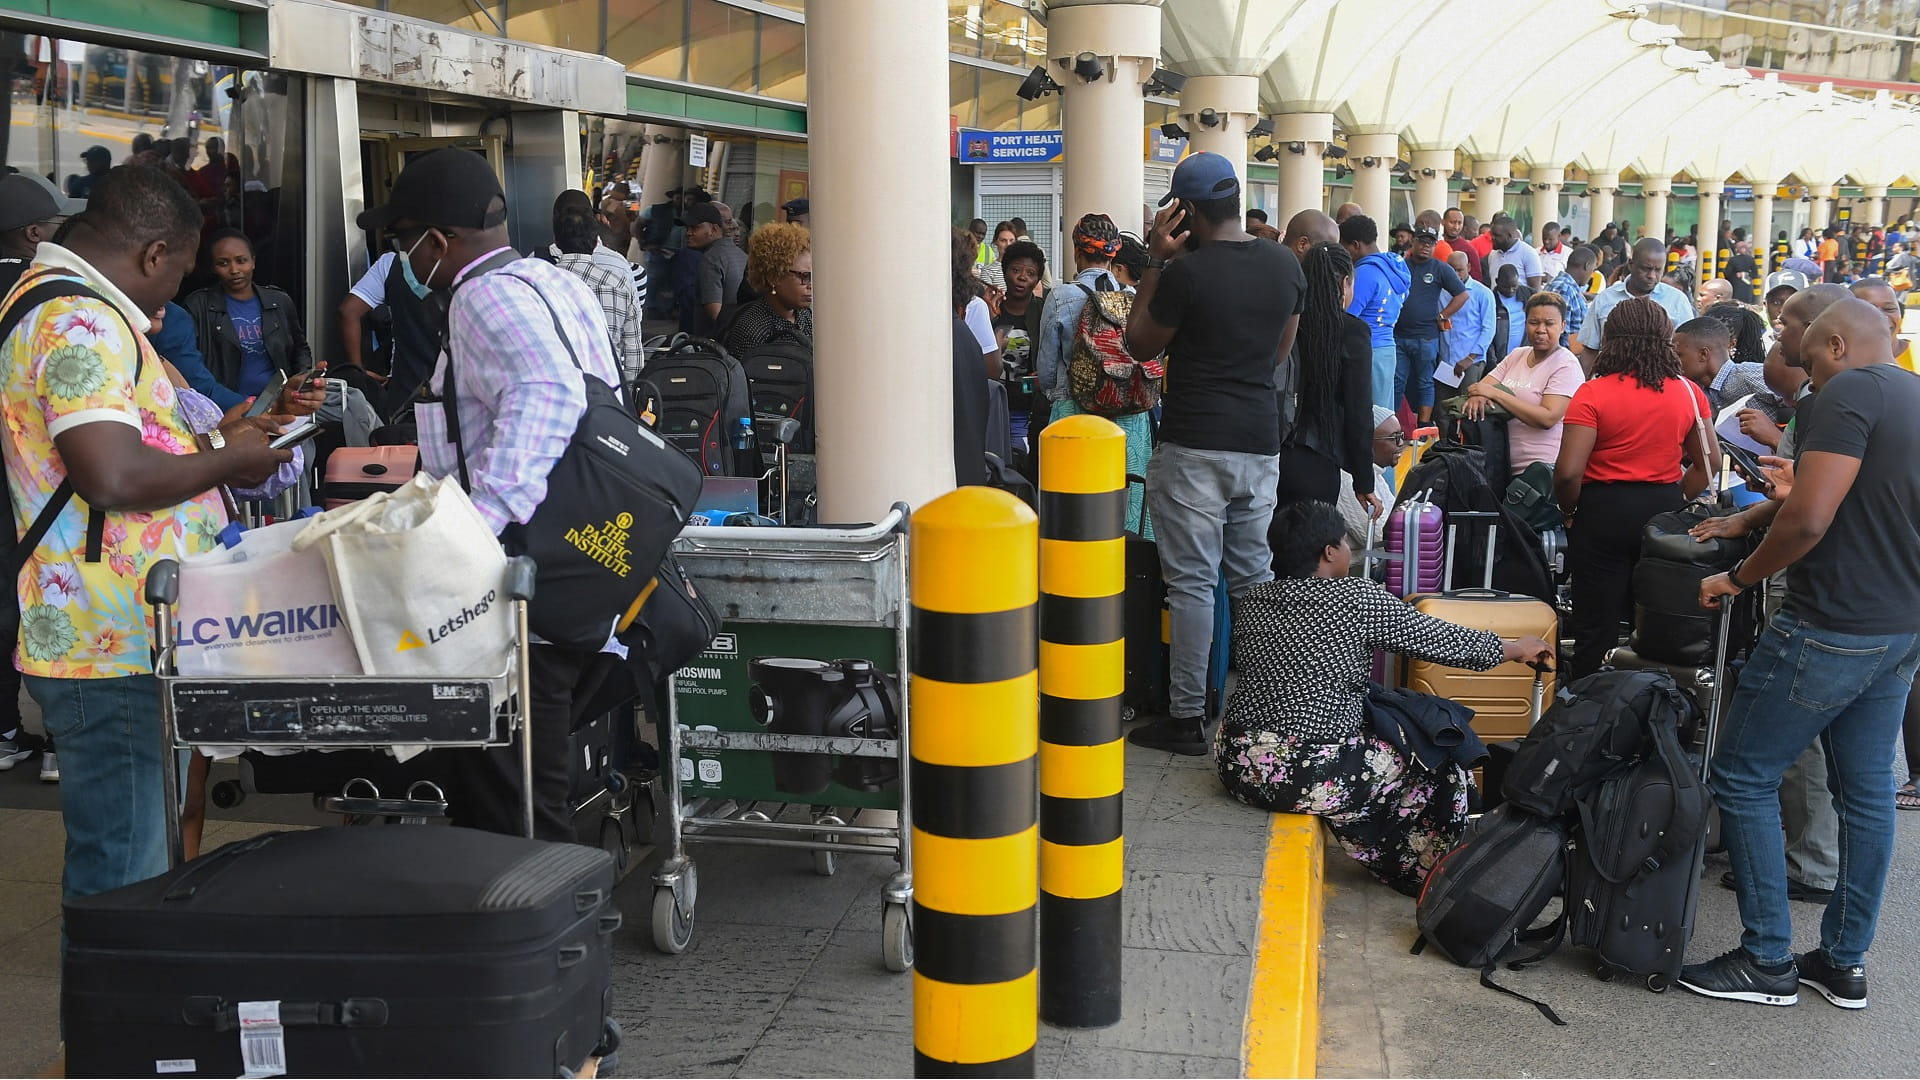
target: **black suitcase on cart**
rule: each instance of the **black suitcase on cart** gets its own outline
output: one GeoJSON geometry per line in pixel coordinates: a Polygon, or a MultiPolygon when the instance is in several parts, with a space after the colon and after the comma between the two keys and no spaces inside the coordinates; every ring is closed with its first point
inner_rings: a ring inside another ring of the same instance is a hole
{"type": "Polygon", "coordinates": [[[68,1076],[241,1075],[247,1064],[279,1068],[286,1076],[561,1076],[618,1043],[610,1018],[611,936],[618,926],[612,858],[596,848],[540,842],[464,829],[396,825],[273,833],[229,845],[147,881],[67,903],[62,999],[68,1076]],[[244,1063],[241,1017],[256,1015],[264,1003],[277,1003],[281,1039],[250,1023],[244,1063]]]}

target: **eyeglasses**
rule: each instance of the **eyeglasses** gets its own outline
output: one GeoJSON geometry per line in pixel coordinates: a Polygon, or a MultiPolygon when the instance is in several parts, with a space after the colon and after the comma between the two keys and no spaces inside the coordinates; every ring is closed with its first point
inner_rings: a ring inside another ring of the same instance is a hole
{"type": "Polygon", "coordinates": [[[1410,438],[1402,431],[1397,431],[1387,435],[1375,435],[1375,441],[1386,441],[1396,446],[1403,447],[1409,444],[1410,438]]]}
{"type": "Polygon", "coordinates": [[[397,232],[389,234],[389,245],[394,252],[403,256],[408,256],[424,238],[430,227],[420,227],[401,232],[397,232]]]}
{"type": "Polygon", "coordinates": [[[803,285],[808,286],[812,285],[814,276],[812,272],[804,272],[788,270],[787,274],[795,278],[803,285]]]}

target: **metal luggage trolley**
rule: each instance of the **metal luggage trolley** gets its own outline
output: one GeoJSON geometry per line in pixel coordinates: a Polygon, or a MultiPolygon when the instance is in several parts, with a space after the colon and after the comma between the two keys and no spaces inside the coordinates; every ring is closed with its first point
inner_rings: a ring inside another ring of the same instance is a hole
{"type": "Polygon", "coordinates": [[[899,867],[883,886],[882,958],[891,972],[911,968],[908,725],[905,685],[908,635],[906,505],[897,503],[877,525],[857,530],[726,527],[687,527],[673,549],[696,586],[720,614],[724,625],[711,647],[670,680],[661,735],[660,812],[667,857],[653,875],[652,932],[657,949],[680,954],[691,941],[697,891],[696,867],[685,848],[692,841],[812,851],[816,873],[833,874],[836,853],[893,855],[899,867]],[[852,823],[861,809],[897,810],[897,827],[852,823]],[[797,808],[805,809],[804,820],[780,820],[797,808]]]}
{"type": "MultiPolygon", "coordinates": [[[[155,673],[161,685],[161,728],[165,755],[206,745],[299,750],[372,749],[425,745],[430,748],[505,747],[525,722],[529,690],[527,607],[534,585],[534,561],[521,556],[508,563],[503,590],[512,603],[513,641],[501,671],[492,675],[441,677],[357,676],[297,676],[262,678],[180,676],[172,612],[179,595],[179,566],[172,559],[155,562],[146,579],[145,598],[155,611],[155,673]]],[[[404,798],[382,798],[369,782],[357,781],[340,795],[315,799],[323,810],[356,816],[410,819],[445,816],[446,800],[435,784],[417,782],[404,798]]],[[[179,770],[163,769],[163,787],[170,866],[182,861],[179,770]]],[[[533,837],[531,740],[521,739],[523,832],[533,837]]]]}

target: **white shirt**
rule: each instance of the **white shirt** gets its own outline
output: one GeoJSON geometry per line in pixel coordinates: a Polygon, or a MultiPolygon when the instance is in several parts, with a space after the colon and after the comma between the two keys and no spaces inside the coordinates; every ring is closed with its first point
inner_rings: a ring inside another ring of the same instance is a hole
{"type": "Polygon", "coordinates": [[[1500,267],[1508,263],[1516,264],[1520,277],[1521,286],[1525,286],[1531,278],[1540,277],[1542,285],[1551,276],[1544,273],[1539,253],[1523,241],[1517,239],[1512,248],[1503,252],[1496,247],[1491,250],[1486,261],[1486,274],[1488,282],[1497,284],[1497,274],[1500,267]]]}
{"type": "Polygon", "coordinates": [[[391,271],[396,254],[390,251],[380,256],[350,289],[350,294],[361,299],[371,308],[378,308],[385,303],[385,291],[387,278],[391,271]]]}
{"type": "Polygon", "coordinates": [[[991,353],[1000,347],[992,324],[992,317],[986,302],[978,297],[973,297],[969,302],[965,310],[964,320],[974,335],[983,353],[991,353]]]}
{"type": "Polygon", "coordinates": [[[1552,280],[1566,269],[1568,254],[1566,245],[1562,243],[1557,251],[1551,251],[1543,248],[1538,250],[1537,255],[1542,268],[1543,282],[1552,280]]]}

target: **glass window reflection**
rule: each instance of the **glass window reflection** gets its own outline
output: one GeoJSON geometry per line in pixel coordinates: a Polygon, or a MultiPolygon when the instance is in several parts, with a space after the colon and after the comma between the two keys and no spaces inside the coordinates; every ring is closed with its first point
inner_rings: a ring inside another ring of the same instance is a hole
{"type": "Polygon", "coordinates": [[[806,91],[804,25],[776,18],[761,18],[760,23],[760,43],[758,84],[760,93],[771,97],[803,102],[806,91]]]}
{"type": "Polygon", "coordinates": [[[739,91],[753,91],[755,78],[756,14],[711,0],[694,0],[690,7],[689,32],[688,80],[701,85],[739,91]]]}
{"type": "Polygon", "coordinates": [[[686,25],[684,0],[607,0],[607,55],[635,73],[676,80],[685,79],[686,25]]]}

